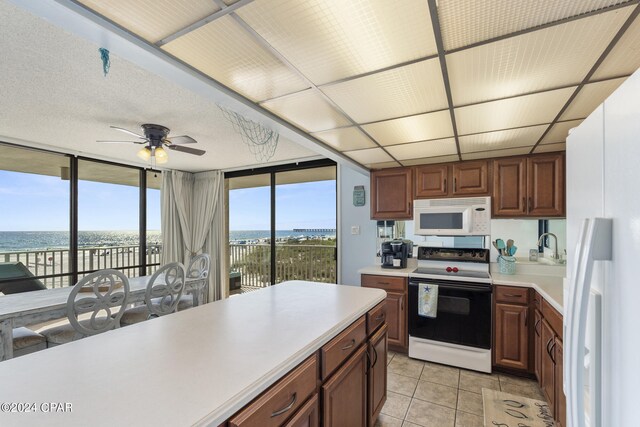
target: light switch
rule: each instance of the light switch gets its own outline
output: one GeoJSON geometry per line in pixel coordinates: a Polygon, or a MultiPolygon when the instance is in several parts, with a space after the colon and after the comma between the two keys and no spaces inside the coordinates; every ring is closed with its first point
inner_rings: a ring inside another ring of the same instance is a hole
{"type": "Polygon", "coordinates": [[[351,234],[354,235],[359,235],[360,233],[360,227],[358,226],[352,226],[351,229],[351,234]]]}

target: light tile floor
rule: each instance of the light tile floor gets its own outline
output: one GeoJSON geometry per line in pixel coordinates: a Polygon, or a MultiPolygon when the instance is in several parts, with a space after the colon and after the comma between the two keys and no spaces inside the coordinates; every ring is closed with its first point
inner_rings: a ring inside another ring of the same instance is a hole
{"type": "Polygon", "coordinates": [[[481,389],[488,388],[503,391],[517,395],[536,399],[545,400],[536,381],[503,374],[486,374],[408,358],[406,355],[389,352],[388,361],[388,377],[387,400],[375,425],[379,427],[484,427],[481,389]]]}

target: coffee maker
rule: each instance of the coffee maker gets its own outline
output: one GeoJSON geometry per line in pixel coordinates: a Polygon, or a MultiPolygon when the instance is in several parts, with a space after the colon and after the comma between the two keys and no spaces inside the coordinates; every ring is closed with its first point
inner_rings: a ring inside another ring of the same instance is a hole
{"type": "Polygon", "coordinates": [[[381,268],[406,268],[407,264],[408,253],[409,245],[401,240],[392,240],[394,241],[383,242],[381,245],[381,268]]]}

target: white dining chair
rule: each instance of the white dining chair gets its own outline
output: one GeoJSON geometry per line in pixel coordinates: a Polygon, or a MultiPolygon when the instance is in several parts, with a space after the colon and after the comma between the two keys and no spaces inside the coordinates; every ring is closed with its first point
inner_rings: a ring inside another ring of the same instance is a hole
{"type": "Polygon", "coordinates": [[[163,316],[177,311],[178,304],[184,290],[186,275],[184,265],[176,262],[165,265],[158,269],[151,277],[147,286],[145,294],[145,304],[125,310],[120,320],[122,326],[130,325],[141,322],[150,318],[163,316]]]}
{"type": "Polygon", "coordinates": [[[67,301],[67,316],[69,323],[42,331],[41,334],[46,338],[48,348],[111,330],[120,327],[120,319],[124,312],[129,293],[129,282],[127,277],[120,271],[108,269],[98,271],[90,274],[81,279],[73,288],[67,301]]]}
{"type": "Polygon", "coordinates": [[[204,253],[196,256],[192,259],[187,269],[186,280],[188,282],[198,282],[198,285],[194,291],[190,294],[186,294],[181,297],[178,306],[178,311],[180,311],[194,307],[194,297],[193,293],[197,292],[202,297],[205,293],[202,289],[206,289],[209,273],[211,261],[209,254],[204,253]]]}

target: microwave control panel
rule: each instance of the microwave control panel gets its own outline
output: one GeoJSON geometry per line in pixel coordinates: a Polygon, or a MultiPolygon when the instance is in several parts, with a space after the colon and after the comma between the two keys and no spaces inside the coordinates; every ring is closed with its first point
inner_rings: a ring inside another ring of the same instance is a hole
{"type": "Polygon", "coordinates": [[[490,235],[490,229],[491,213],[490,209],[483,207],[479,207],[477,206],[472,208],[472,233],[477,235],[480,234],[486,235],[490,235]]]}

